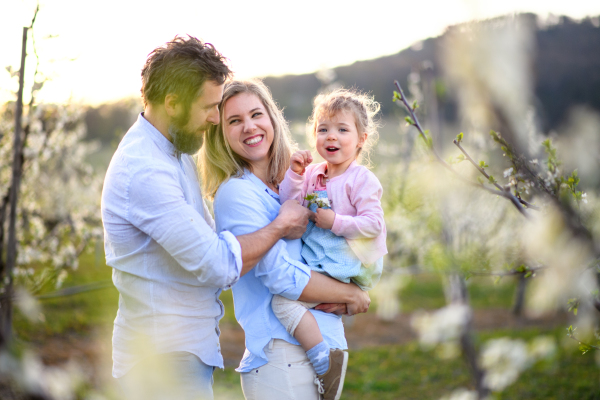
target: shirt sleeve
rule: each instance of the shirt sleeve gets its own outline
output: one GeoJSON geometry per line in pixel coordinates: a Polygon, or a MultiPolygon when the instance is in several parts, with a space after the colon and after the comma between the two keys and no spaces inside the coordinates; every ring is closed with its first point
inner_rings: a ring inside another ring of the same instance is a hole
{"type": "Polygon", "coordinates": [[[350,199],[352,205],[356,208],[357,216],[340,215],[336,213],[334,223],[331,231],[338,236],[342,236],[348,239],[361,239],[374,238],[380,235],[383,231],[385,226],[383,210],[381,205],[382,187],[379,181],[372,172],[365,170],[365,172],[360,174],[352,184],[350,199]]]}
{"type": "MultiPolygon", "coordinates": [[[[262,197],[267,196],[254,187],[253,183],[243,179],[232,178],[221,186],[215,199],[214,210],[218,230],[228,230],[237,236],[254,232],[268,225],[277,215],[277,211],[269,210],[262,197]]],[[[266,254],[250,273],[255,274],[269,290],[273,294],[278,294],[292,300],[297,300],[308,283],[311,272],[310,268],[302,263],[290,257],[286,249],[287,243],[283,240],[279,240],[266,254]]]]}
{"type": "Polygon", "coordinates": [[[186,201],[175,170],[162,165],[159,167],[146,167],[132,173],[129,189],[129,203],[127,207],[127,214],[130,222],[157,242],[185,269],[194,274],[202,285],[223,288],[229,287],[239,279],[242,268],[241,247],[235,236],[228,232],[223,232],[218,236],[202,216],[186,201]]]}
{"type": "Polygon", "coordinates": [[[279,193],[281,204],[290,199],[297,200],[301,205],[303,201],[302,191],[304,184],[306,175],[300,175],[294,172],[290,169],[288,169],[283,180],[280,184],[279,193]]]}

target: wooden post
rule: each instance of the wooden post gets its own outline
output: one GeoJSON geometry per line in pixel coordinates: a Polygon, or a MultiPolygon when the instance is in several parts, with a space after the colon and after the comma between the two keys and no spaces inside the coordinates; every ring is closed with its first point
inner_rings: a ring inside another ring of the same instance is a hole
{"type": "Polygon", "coordinates": [[[19,73],[19,88],[15,114],[15,137],[14,137],[12,178],[9,203],[10,207],[8,237],[6,268],[4,272],[4,283],[5,283],[3,296],[0,302],[0,347],[6,347],[10,341],[12,336],[12,317],[13,311],[12,307],[13,295],[13,271],[16,263],[17,253],[16,222],[19,189],[21,180],[22,170],[22,165],[21,161],[22,153],[22,143],[21,139],[22,131],[23,96],[26,47],[28,27],[23,28],[21,63],[19,73]]]}

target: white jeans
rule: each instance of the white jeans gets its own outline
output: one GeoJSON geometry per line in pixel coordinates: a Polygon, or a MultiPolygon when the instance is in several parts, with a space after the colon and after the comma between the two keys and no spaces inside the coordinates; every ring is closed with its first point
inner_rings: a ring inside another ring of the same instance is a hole
{"type": "Polygon", "coordinates": [[[246,400],[321,400],[315,382],[316,373],[308,359],[304,350],[298,345],[293,345],[283,340],[273,338],[270,343],[264,348],[268,360],[267,364],[245,373],[241,373],[241,384],[246,400]]]}

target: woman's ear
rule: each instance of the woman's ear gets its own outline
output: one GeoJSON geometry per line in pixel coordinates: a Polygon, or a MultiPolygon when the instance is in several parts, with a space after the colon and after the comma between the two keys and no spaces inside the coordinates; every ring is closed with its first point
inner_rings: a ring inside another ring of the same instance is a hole
{"type": "Polygon", "coordinates": [[[359,138],[357,146],[358,148],[362,148],[367,140],[368,134],[365,132],[360,135],[359,134],[359,138]]]}
{"type": "Polygon", "coordinates": [[[165,99],[164,104],[166,112],[168,116],[173,117],[179,114],[179,113],[181,106],[180,102],[178,102],[178,97],[175,93],[170,93],[165,96],[165,99]]]}

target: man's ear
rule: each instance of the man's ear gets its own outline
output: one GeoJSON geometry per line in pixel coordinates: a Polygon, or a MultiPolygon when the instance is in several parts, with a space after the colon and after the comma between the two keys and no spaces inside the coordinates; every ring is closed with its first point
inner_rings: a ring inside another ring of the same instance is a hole
{"type": "Polygon", "coordinates": [[[359,136],[358,144],[357,147],[362,148],[364,145],[367,139],[368,135],[365,131],[363,134],[359,136]]]}
{"type": "Polygon", "coordinates": [[[164,104],[166,112],[168,116],[173,117],[179,114],[181,106],[181,105],[178,100],[178,96],[174,93],[170,93],[165,96],[165,99],[164,104]]]}

